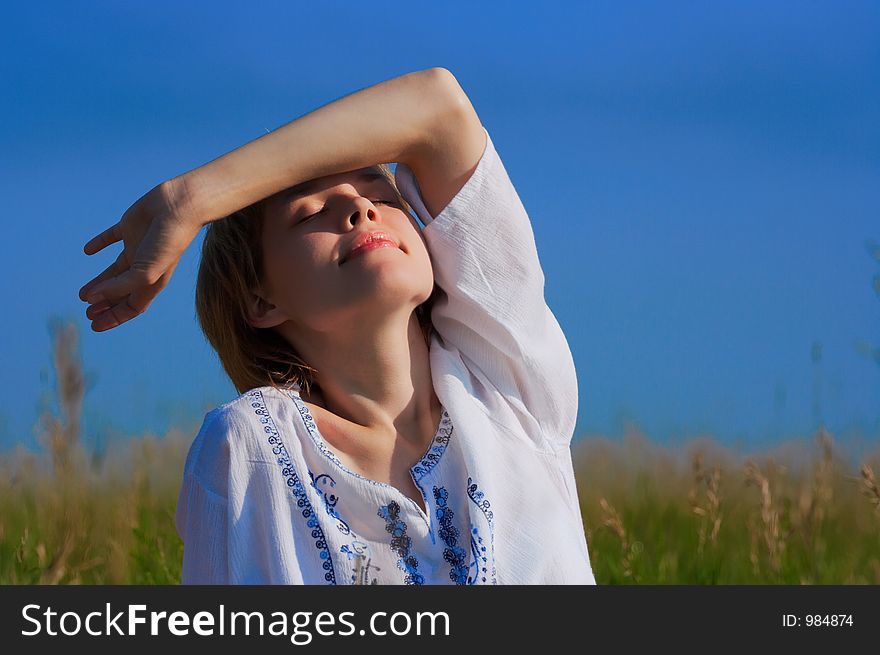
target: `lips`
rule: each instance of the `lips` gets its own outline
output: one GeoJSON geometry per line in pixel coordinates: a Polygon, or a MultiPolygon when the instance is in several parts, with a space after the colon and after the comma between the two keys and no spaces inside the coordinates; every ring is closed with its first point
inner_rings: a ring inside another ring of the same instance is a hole
{"type": "Polygon", "coordinates": [[[352,258],[357,252],[360,249],[373,244],[385,243],[395,247],[399,244],[389,235],[386,232],[375,230],[360,233],[355,238],[352,243],[351,247],[341,260],[340,265],[352,258]]]}

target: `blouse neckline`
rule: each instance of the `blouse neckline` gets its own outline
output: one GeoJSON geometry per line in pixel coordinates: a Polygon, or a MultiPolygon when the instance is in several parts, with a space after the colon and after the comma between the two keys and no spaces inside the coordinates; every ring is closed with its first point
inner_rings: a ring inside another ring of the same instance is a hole
{"type": "MultiPolygon", "coordinates": [[[[287,394],[296,405],[307,431],[320,452],[338,468],[345,473],[355,478],[375,486],[393,490],[409,498],[392,485],[371,479],[356,472],[347,467],[329,446],[320,431],[308,407],[296,391],[287,390],[287,394]]],[[[416,464],[410,467],[409,471],[416,484],[438,464],[446,450],[453,430],[453,424],[445,408],[441,406],[441,418],[434,435],[425,452],[416,464]]]]}

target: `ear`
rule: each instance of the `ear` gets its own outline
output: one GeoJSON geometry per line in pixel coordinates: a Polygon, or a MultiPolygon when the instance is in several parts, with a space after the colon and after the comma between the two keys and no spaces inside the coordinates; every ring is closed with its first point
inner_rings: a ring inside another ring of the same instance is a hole
{"type": "Polygon", "coordinates": [[[248,314],[247,319],[251,326],[258,328],[269,328],[274,327],[288,320],[288,318],[282,311],[282,310],[263,297],[260,290],[252,290],[249,295],[248,306],[247,305],[248,314]]]}

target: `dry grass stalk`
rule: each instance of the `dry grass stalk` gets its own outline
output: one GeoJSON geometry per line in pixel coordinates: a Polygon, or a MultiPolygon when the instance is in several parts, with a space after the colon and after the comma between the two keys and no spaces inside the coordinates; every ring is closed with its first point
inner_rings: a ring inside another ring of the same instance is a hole
{"type": "Polygon", "coordinates": [[[85,389],[85,377],[81,357],[78,351],[78,335],[75,323],[56,320],[50,322],[50,331],[52,338],[52,356],[56,376],[57,396],[61,417],[55,418],[47,409],[41,417],[41,423],[44,433],[44,438],[52,455],[53,465],[57,473],[67,473],[73,464],[71,460],[80,440],[80,427],[85,389]]]}
{"type": "MultiPolygon", "coordinates": [[[[762,525],[761,536],[767,551],[771,567],[775,572],[779,572],[781,568],[781,558],[785,545],[785,541],[780,532],[780,526],[779,513],[774,507],[769,481],[754,461],[749,460],[746,464],[745,470],[746,478],[746,485],[753,484],[759,488],[761,493],[761,521],[762,525]]],[[[750,528],[753,532],[753,540],[758,528],[750,521],[750,528]]],[[[753,566],[755,562],[753,557],[753,566]]]]}
{"type": "Polygon", "coordinates": [[[36,488],[40,506],[46,510],[46,515],[56,517],[53,523],[42,527],[46,538],[35,546],[31,546],[25,530],[21,548],[22,558],[26,548],[32,548],[40,568],[39,584],[76,583],[85,570],[100,565],[103,561],[93,558],[88,561],[83,560],[81,551],[88,551],[92,518],[83,511],[86,500],[94,495],[80,438],[85,382],[84,368],[78,348],[78,333],[75,323],[53,318],[49,326],[52,339],[52,358],[56,381],[56,396],[59,412],[56,417],[47,406],[39,417],[40,439],[49,453],[53,475],[53,484],[36,488]]]}
{"type": "Polygon", "coordinates": [[[750,562],[752,566],[753,575],[757,578],[760,576],[759,553],[758,545],[760,540],[760,532],[757,528],[754,518],[750,516],[748,522],[748,526],[750,538],[750,562]]]}
{"type": "Polygon", "coordinates": [[[817,508],[819,521],[826,517],[827,509],[831,507],[833,499],[833,478],[834,474],[833,451],[833,440],[831,435],[823,426],[818,431],[816,439],[822,451],[822,456],[816,468],[814,477],[815,493],[818,500],[817,508]]]}
{"type": "Polygon", "coordinates": [[[861,493],[866,496],[874,507],[874,509],[880,514],[880,488],[877,483],[872,467],[864,463],[860,466],[861,484],[861,493]]]}
{"type": "Polygon", "coordinates": [[[721,468],[717,464],[709,474],[704,467],[704,456],[702,452],[698,452],[693,455],[692,464],[694,475],[694,485],[688,493],[688,497],[693,513],[700,517],[698,550],[698,554],[702,557],[707,539],[713,547],[717,546],[717,539],[722,519],[720,508],[720,490],[721,468]],[[703,503],[700,502],[700,491],[705,484],[705,498],[703,503]]]}
{"type": "Polygon", "coordinates": [[[40,439],[50,454],[55,483],[42,491],[46,494],[42,506],[51,508],[50,515],[60,517],[47,531],[50,536],[46,543],[39,543],[35,550],[41,570],[40,584],[57,584],[66,578],[77,577],[70,564],[75,549],[87,541],[78,500],[85,490],[82,474],[84,456],[80,442],[80,427],[85,389],[85,377],[81,357],[78,351],[78,333],[75,323],[54,319],[49,326],[52,339],[52,358],[56,381],[56,394],[59,411],[57,418],[46,406],[39,419],[40,439]]]}
{"type": "Polygon", "coordinates": [[[622,520],[619,514],[604,497],[599,497],[599,504],[606,515],[601,524],[616,534],[621,543],[624,556],[623,559],[623,575],[637,582],[637,577],[634,572],[633,564],[635,558],[641,550],[642,544],[638,541],[630,543],[627,533],[622,520]]]}
{"type": "Polygon", "coordinates": [[[817,559],[824,551],[825,545],[821,538],[822,524],[828,516],[833,500],[833,487],[835,472],[834,463],[833,440],[831,435],[822,425],[815,436],[821,451],[821,457],[814,467],[813,476],[801,488],[797,504],[797,512],[792,516],[794,527],[799,529],[812,562],[812,574],[814,578],[817,574],[817,559]]]}
{"type": "Polygon", "coordinates": [[[75,544],[75,540],[71,531],[67,530],[64,534],[63,541],[60,547],[56,552],[51,562],[44,566],[41,576],[40,584],[58,584],[67,572],[67,563],[75,544]]]}

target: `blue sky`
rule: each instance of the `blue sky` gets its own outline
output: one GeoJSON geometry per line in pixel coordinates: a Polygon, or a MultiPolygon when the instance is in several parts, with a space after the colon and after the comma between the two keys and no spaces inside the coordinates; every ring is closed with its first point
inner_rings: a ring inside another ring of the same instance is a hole
{"type": "Polygon", "coordinates": [[[880,300],[871,288],[880,265],[868,255],[867,243],[880,241],[880,5],[868,2],[594,3],[369,2],[24,3],[7,9],[0,41],[4,101],[0,106],[4,249],[2,283],[8,306],[2,326],[0,447],[34,446],[33,429],[41,398],[52,389],[48,321],[53,315],[76,319],[89,377],[84,423],[88,442],[123,434],[162,433],[173,425],[196,430],[206,411],[236,395],[196,324],[193,299],[199,240],[188,249],[170,284],[145,315],[108,333],[91,333],[77,289],[117,257],[119,244],[91,258],[81,248],[153,185],[204,163],[347,93],[414,70],[443,65],[455,74],[485,124],[532,219],[550,305],[568,337],[579,375],[580,408],[577,435],[619,436],[632,424],[657,440],[674,441],[705,434],[745,448],[811,433],[821,419],[835,435],[880,443],[880,367],[855,349],[860,339],[880,347],[880,300]],[[821,344],[821,362],[810,358],[814,344],[821,344]]]}

